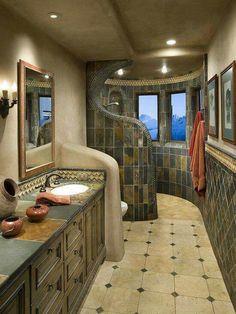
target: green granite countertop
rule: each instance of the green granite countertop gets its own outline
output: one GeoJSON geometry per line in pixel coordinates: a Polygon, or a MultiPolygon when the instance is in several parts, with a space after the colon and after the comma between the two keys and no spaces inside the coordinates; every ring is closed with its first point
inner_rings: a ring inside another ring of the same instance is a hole
{"type": "Polygon", "coordinates": [[[48,215],[42,222],[30,222],[26,214],[26,209],[29,207],[34,205],[36,196],[39,192],[39,188],[24,196],[18,201],[18,205],[15,214],[23,218],[23,227],[20,234],[14,237],[6,238],[1,235],[0,238],[0,288],[17,275],[19,271],[26,268],[30,261],[45,244],[67,226],[68,222],[90,202],[91,202],[99,191],[104,188],[104,183],[92,183],[82,181],[81,183],[89,186],[89,190],[75,197],[71,197],[71,205],[50,206],[48,215]]]}

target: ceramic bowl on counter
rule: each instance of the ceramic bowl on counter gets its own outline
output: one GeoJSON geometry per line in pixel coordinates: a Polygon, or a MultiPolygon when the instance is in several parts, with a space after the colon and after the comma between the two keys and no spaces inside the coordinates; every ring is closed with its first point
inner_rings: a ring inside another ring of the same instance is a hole
{"type": "Polygon", "coordinates": [[[37,204],[33,206],[28,208],[26,211],[26,215],[28,216],[30,221],[35,222],[43,220],[46,216],[47,215],[49,210],[47,205],[37,204]]]}
{"type": "Polygon", "coordinates": [[[16,216],[10,216],[8,217],[2,221],[1,226],[1,231],[3,236],[8,237],[14,236],[20,233],[21,229],[22,229],[23,223],[22,219],[16,216]]]}

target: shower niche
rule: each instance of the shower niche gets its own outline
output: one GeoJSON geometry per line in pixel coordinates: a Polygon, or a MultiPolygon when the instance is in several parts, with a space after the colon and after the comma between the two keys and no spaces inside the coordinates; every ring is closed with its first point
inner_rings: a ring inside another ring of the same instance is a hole
{"type": "Polygon", "coordinates": [[[118,115],[122,115],[124,111],[123,97],[120,91],[114,90],[110,92],[108,96],[108,100],[105,106],[107,110],[113,113],[118,115]]]}

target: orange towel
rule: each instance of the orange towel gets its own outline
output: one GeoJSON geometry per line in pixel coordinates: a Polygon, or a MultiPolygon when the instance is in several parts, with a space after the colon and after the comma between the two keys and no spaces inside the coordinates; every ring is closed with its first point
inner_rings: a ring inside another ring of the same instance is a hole
{"type": "Polygon", "coordinates": [[[42,192],[38,194],[36,198],[36,203],[39,204],[57,205],[63,205],[61,204],[68,205],[71,203],[70,196],[66,196],[54,195],[50,193],[46,192],[42,192]]]}
{"type": "Polygon", "coordinates": [[[202,114],[199,110],[199,112],[197,112],[197,114],[195,118],[193,130],[192,130],[190,142],[189,155],[192,156],[194,147],[195,140],[198,126],[201,120],[202,121],[203,119],[202,114]]]}
{"type": "Polygon", "coordinates": [[[190,167],[194,189],[196,189],[198,193],[199,192],[205,189],[206,185],[205,172],[205,133],[204,129],[205,125],[204,121],[200,121],[197,130],[194,145],[192,157],[190,167]]]}

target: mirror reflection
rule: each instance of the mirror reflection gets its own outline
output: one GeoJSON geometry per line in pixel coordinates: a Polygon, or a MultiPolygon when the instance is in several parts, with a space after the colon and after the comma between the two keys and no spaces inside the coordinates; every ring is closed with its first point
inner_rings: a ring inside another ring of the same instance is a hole
{"type": "Polygon", "coordinates": [[[52,149],[51,145],[52,139],[52,78],[47,74],[40,73],[26,67],[26,78],[25,83],[26,89],[25,104],[26,108],[25,123],[26,156],[26,167],[27,169],[38,166],[43,163],[47,163],[52,161],[52,149]],[[44,154],[40,159],[36,157],[35,153],[44,154]],[[36,153],[35,149],[40,147],[36,153]]]}
{"type": "Polygon", "coordinates": [[[53,74],[29,64],[21,60],[20,63],[20,115],[20,137],[21,141],[20,154],[20,177],[23,178],[40,172],[50,167],[54,161],[54,93],[53,86],[54,88],[53,74]]]}

